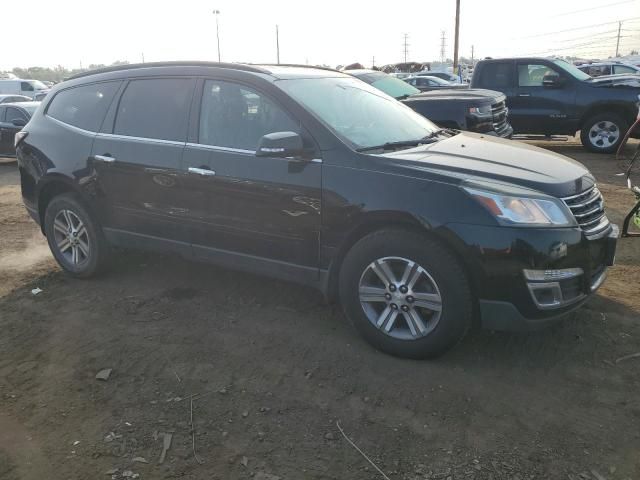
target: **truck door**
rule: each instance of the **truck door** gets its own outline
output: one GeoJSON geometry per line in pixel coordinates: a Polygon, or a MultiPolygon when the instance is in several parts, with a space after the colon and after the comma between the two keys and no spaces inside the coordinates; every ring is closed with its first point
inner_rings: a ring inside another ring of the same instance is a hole
{"type": "Polygon", "coordinates": [[[575,90],[566,74],[548,63],[539,61],[521,61],[516,63],[516,85],[514,94],[509,103],[511,123],[516,133],[537,134],[571,134],[568,119],[572,106],[575,102],[575,90]],[[560,83],[551,86],[543,85],[544,76],[557,75],[560,79],[560,83]]]}

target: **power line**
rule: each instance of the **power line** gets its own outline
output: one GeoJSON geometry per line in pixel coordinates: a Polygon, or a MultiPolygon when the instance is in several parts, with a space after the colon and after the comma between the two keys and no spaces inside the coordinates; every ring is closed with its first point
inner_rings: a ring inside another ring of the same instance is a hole
{"type": "Polygon", "coordinates": [[[621,1],[615,3],[607,4],[589,8],[567,12],[547,17],[548,18],[553,18],[579,13],[590,11],[598,9],[610,7],[623,4],[631,3],[637,0],[627,0],[621,1]]]}
{"type": "MultiPolygon", "coordinates": [[[[582,30],[584,29],[597,27],[606,25],[617,24],[620,22],[618,21],[611,21],[613,22],[608,22],[590,25],[581,27],[577,27],[569,29],[552,32],[548,32],[544,33],[527,36],[516,38],[519,39],[536,38],[544,36],[551,35],[573,31],[582,30]]],[[[620,20],[624,22],[636,20],[640,20],[640,17],[631,17],[631,18],[620,20]]]]}

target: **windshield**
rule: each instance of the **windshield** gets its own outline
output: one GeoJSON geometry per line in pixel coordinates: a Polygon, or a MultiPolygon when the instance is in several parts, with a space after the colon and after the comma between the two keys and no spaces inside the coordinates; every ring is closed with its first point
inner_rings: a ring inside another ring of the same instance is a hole
{"type": "Polygon", "coordinates": [[[367,82],[376,88],[395,98],[409,96],[420,93],[421,91],[400,79],[389,75],[384,74],[379,76],[373,77],[373,82],[367,82]]]}
{"type": "Polygon", "coordinates": [[[307,79],[280,80],[276,84],[306,108],[340,137],[356,149],[371,147],[391,142],[402,142],[420,139],[438,130],[434,124],[401,103],[370,85],[355,78],[312,78],[307,79]]]}
{"type": "Polygon", "coordinates": [[[587,80],[592,78],[591,76],[577,68],[575,65],[570,64],[563,60],[554,60],[553,63],[557,66],[576,79],[582,81],[587,80]]]}
{"type": "Polygon", "coordinates": [[[446,86],[450,86],[452,84],[451,83],[438,77],[430,76],[422,76],[430,79],[429,80],[440,85],[446,86]]]}
{"type": "Polygon", "coordinates": [[[45,90],[49,88],[44,84],[41,82],[37,80],[30,80],[27,82],[32,85],[35,90],[45,90]]]}

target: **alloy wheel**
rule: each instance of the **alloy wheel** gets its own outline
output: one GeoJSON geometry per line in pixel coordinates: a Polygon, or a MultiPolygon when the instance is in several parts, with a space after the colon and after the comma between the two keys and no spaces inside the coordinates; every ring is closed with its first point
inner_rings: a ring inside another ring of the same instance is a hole
{"type": "Polygon", "coordinates": [[[61,254],[69,264],[77,266],[89,260],[90,253],[90,242],[87,230],[85,226],[78,216],[71,210],[66,209],[58,212],[54,219],[53,228],[55,244],[61,254]]]}
{"type": "Polygon", "coordinates": [[[439,288],[432,276],[422,267],[412,260],[400,257],[385,257],[376,260],[367,266],[360,278],[359,287],[359,299],[364,312],[370,322],[384,334],[399,340],[413,340],[425,337],[433,331],[440,320],[442,312],[442,298],[439,288]]]}

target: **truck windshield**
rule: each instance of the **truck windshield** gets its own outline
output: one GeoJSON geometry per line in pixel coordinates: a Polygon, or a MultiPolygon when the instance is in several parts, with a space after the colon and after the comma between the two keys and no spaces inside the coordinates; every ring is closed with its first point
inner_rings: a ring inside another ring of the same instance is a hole
{"type": "Polygon", "coordinates": [[[560,68],[570,75],[578,80],[582,81],[591,79],[592,77],[579,69],[575,66],[563,60],[553,60],[553,63],[560,68]]]}
{"type": "Polygon", "coordinates": [[[438,130],[437,126],[398,101],[373,87],[355,78],[316,78],[281,80],[276,82],[279,87],[304,106],[337,135],[355,149],[361,149],[389,143],[410,142],[426,137],[438,130]]]}

